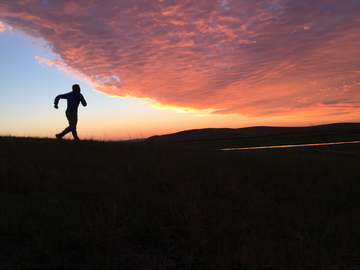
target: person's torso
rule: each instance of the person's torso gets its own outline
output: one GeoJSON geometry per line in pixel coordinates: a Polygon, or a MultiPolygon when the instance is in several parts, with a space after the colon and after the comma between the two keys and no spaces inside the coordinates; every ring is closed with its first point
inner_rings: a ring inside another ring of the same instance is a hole
{"type": "Polygon", "coordinates": [[[67,110],[65,111],[76,112],[77,112],[79,104],[82,98],[82,97],[81,93],[73,91],[73,92],[68,93],[66,97],[67,99],[67,110]]]}

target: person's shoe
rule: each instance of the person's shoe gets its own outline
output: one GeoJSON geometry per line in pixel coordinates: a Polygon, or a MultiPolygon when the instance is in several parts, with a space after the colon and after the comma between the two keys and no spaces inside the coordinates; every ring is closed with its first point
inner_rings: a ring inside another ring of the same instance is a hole
{"type": "Polygon", "coordinates": [[[57,140],[61,143],[63,143],[62,138],[63,137],[59,134],[54,135],[56,136],[57,140]]]}

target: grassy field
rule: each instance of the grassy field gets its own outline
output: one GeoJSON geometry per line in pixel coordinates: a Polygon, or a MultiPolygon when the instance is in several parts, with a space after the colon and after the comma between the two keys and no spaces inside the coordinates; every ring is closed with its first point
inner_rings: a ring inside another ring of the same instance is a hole
{"type": "Polygon", "coordinates": [[[211,149],[236,148],[252,147],[265,146],[284,145],[293,144],[303,144],[322,143],[335,142],[358,141],[360,140],[360,132],[357,130],[353,131],[336,132],[328,133],[317,133],[295,134],[272,135],[270,136],[253,136],[231,139],[207,140],[183,142],[172,143],[177,145],[211,149]]]}
{"type": "Polygon", "coordinates": [[[43,139],[0,137],[0,269],[357,269],[360,265],[360,145],[336,145],[328,147],[239,151],[223,151],[167,144],[156,144],[84,141],[80,149],[71,141],[65,141],[63,145],[52,139],[43,139]]]}

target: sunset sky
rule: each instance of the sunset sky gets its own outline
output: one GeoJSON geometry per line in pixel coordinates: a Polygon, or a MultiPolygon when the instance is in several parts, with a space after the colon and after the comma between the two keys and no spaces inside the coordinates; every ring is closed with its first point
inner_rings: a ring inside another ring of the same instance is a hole
{"type": "Polygon", "coordinates": [[[340,122],[360,122],[360,0],[113,0],[68,0],[64,1],[48,0],[0,0],[0,135],[53,137],[68,125],[65,117],[66,101],[61,99],[58,111],[53,106],[54,96],[71,91],[72,84],[78,83],[88,104],[86,108],[79,106],[78,134],[82,139],[123,140],[140,138],[198,128],[236,128],[252,126],[304,126],[340,122]]]}

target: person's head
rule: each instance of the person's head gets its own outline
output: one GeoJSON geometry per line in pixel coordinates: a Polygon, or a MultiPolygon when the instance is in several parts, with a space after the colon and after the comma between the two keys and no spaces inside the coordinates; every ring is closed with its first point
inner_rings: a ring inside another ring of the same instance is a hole
{"type": "Polygon", "coordinates": [[[72,87],[73,91],[80,92],[81,90],[80,91],[80,86],[78,84],[74,84],[72,87]]]}

